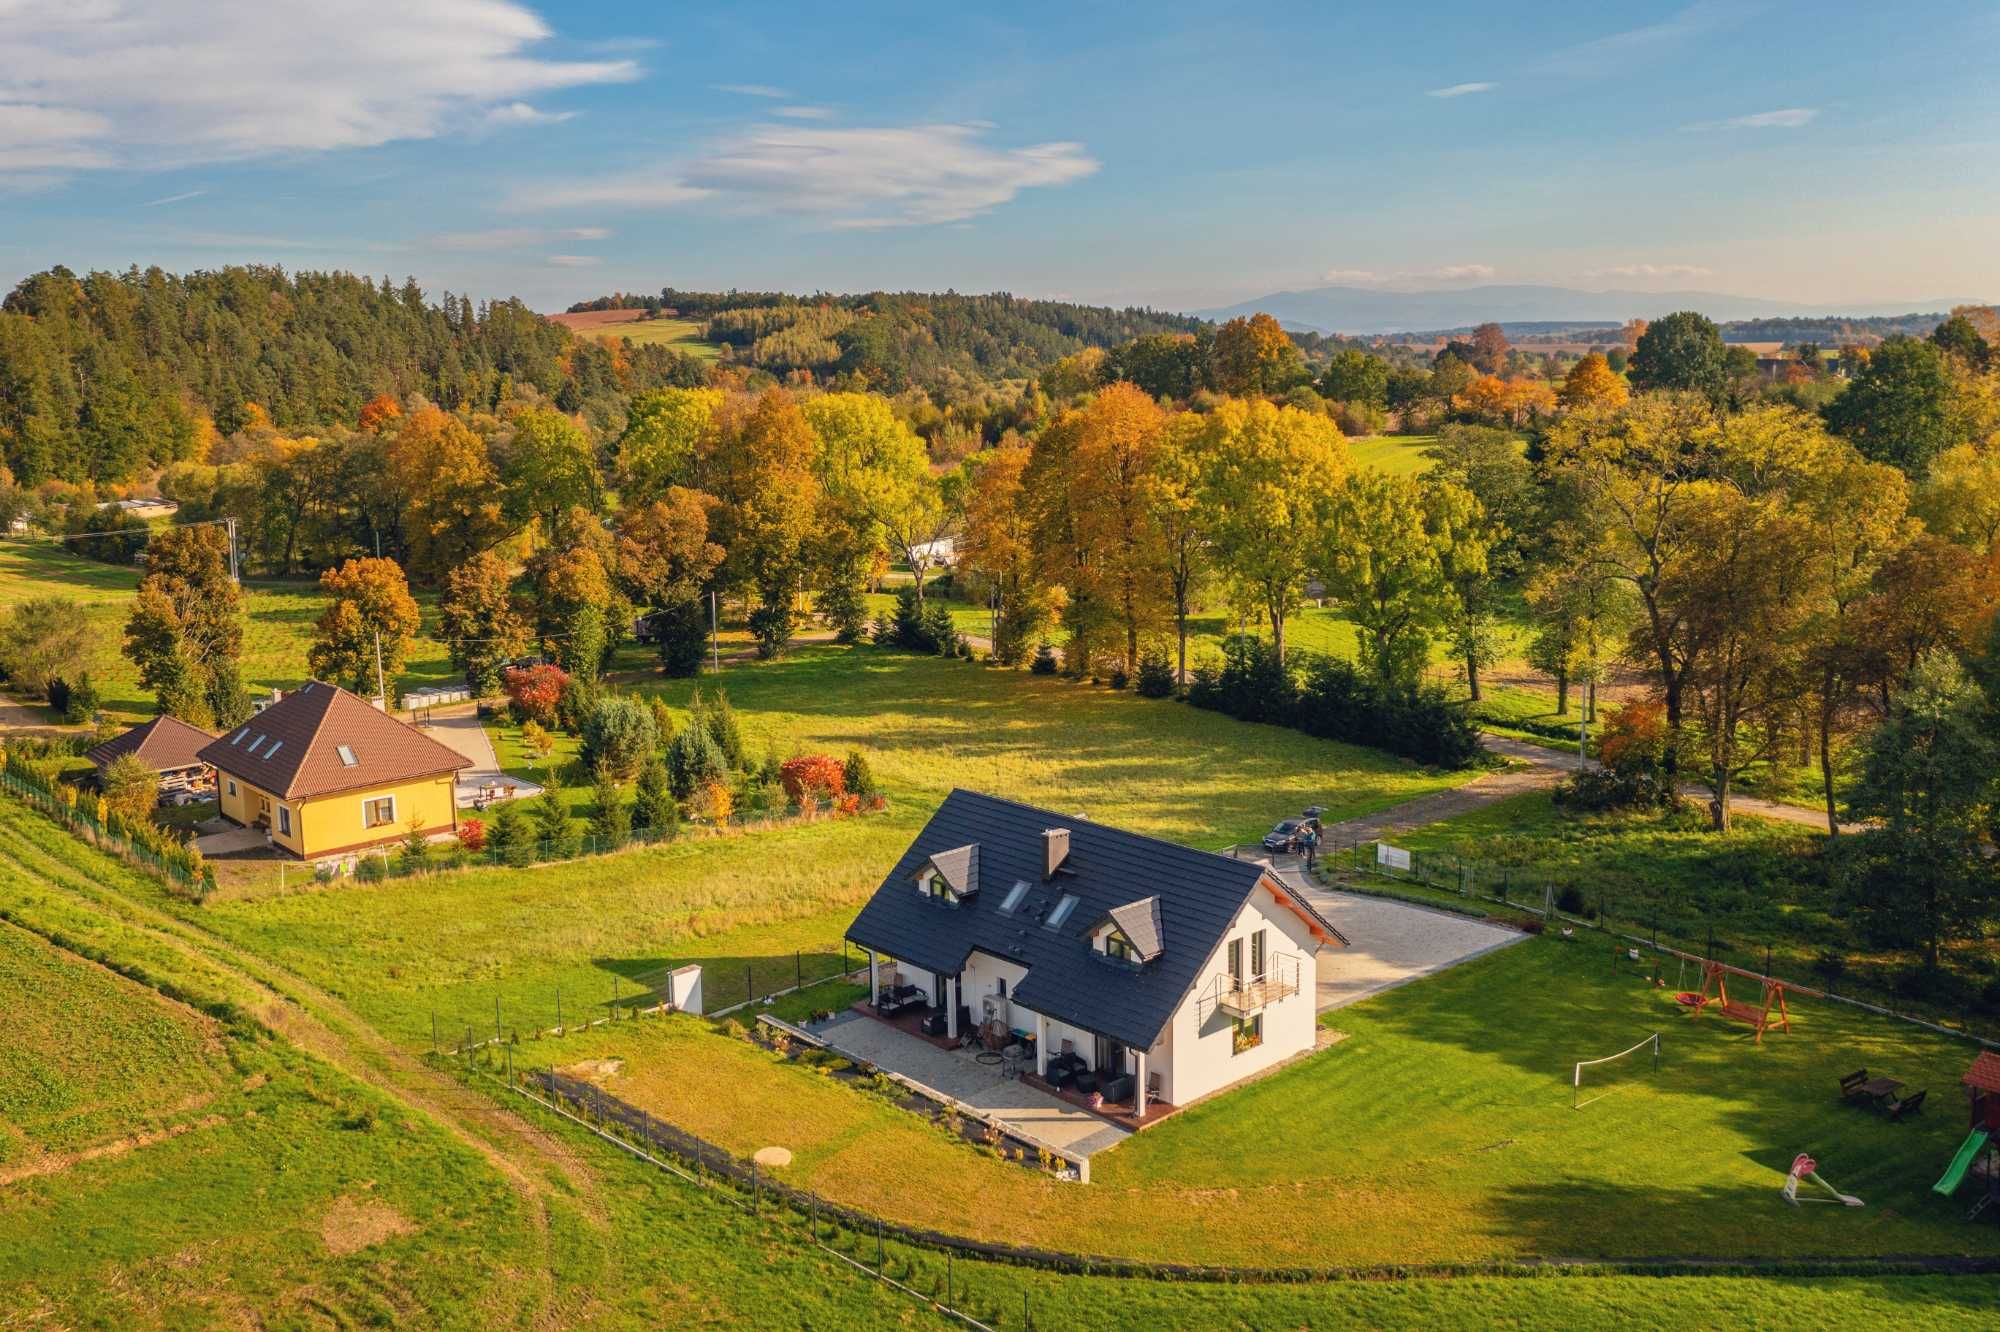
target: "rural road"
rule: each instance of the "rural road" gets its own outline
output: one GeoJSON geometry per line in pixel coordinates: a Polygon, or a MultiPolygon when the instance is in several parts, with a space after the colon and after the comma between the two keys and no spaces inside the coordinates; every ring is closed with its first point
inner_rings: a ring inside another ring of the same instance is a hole
{"type": "MultiPolygon", "coordinates": [[[[1374,813],[1326,826],[1323,835],[1333,845],[1376,840],[1390,833],[1423,826],[1468,813],[1513,796],[1549,789],[1575,772],[1576,758],[1536,745],[1488,733],[1481,736],[1485,749],[1523,765],[1484,775],[1462,785],[1402,803],[1374,813]]],[[[1738,795],[1730,800],[1733,812],[1826,830],[1827,822],[1823,811],[1738,795]]],[[[1689,782],[1681,787],[1683,795],[1705,802],[1713,797],[1708,787],[1689,782]]]]}

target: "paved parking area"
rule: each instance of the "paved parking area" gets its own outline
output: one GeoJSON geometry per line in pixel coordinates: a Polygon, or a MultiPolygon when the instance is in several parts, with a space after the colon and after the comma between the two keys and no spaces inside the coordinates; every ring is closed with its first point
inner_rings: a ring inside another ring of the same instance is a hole
{"type": "Polygon", "coordinates": [[[1087,1156],[1113,1147],[1130,1135],[1130,1131],[1002,1074],[997,1067],[980,1064],[970,1051],[946,1051],[871,1017],[850,1010],[811,1031],[846,1056],[887,1069],[1018,1129],[1024,1139],[1076,1156],[1087,1156]]]}
{"type": "Polygon", "coordinates": [[[543,788],[538,785],[508,776],[501,771],[497,754],[472,704],[450,709],[435,709],[420,726],[428,736],[456,750],[473,765],[458,772],[454,798],[460,807],[472,806],[479,797],[481,788],[488,783],[503,783],[515,786],[515,799],[526,799],[540,794],[543,788]]]}
{"type": "Polygon", "coordinates": [[[1350,947],[1324,950],[1318,958],[1318,1009],[1322,1011],[1340,1007],[1528,938],[1522,932],[1451,913],[1365,895],[1335,891],[1307,883],[1296,868],[1280,864],[1273,872],[1302,895],[1350,941],[1350,947]]]}

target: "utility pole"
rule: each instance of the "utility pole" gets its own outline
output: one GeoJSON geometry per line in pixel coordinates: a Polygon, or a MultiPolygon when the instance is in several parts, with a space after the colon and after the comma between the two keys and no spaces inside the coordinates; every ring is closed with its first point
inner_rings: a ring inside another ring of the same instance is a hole
{"type": "Polygon", "coordinates": [[[386,712],[387,701],[384,681],[379,628],[374,632],[375,661],[377,681],[377,697],[386,712]]]}
{"type": "Polygon", "coordinates": [[[234,516],[230,516],[225,519],[225,524],[229,548],[229,570],[232,581],[240,585],[236,537],[236,520],[234,516]]]}

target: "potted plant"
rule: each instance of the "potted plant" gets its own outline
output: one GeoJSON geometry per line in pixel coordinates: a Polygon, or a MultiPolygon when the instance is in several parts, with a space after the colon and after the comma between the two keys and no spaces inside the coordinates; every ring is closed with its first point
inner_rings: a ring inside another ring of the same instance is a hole
{"type": "Polygon", "coordinates": [[[1104,1099],[1102,1092],[1093,1091],[1090,1095],[1088,1101],[1089,1107],[1094,1111],[1103,1109],[1104,1099]]]}

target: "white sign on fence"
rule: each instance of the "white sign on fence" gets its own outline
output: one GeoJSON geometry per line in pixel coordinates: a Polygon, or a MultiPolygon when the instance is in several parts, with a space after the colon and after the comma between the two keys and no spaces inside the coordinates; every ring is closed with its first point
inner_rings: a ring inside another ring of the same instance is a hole
{"type": "Polygon", "coordinates": [[[1377,842],[1377,855],[1378,865],[1397,870],[1408,871],[1412,863],[1410,851],[1387,844],[1377,842]]]}

